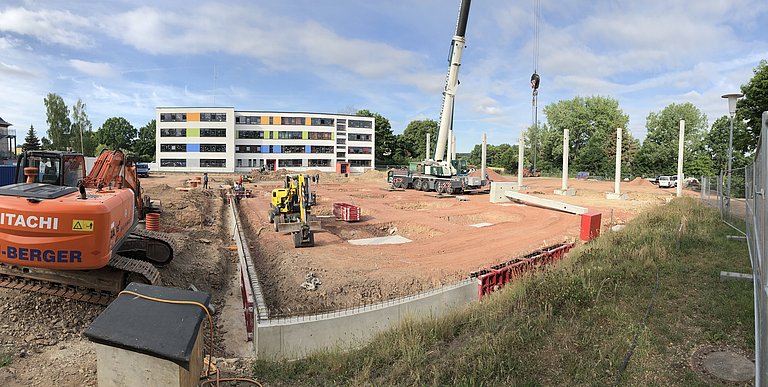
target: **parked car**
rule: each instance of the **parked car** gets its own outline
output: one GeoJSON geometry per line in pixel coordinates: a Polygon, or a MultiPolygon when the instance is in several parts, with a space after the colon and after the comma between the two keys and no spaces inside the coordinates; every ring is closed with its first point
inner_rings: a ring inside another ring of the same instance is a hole
{"type": "Polygon", "coordinates": [[[669,188],[676,187],[677,185],[676,175],[673,179],[673,176],[659,176],[658,179],[658,186],[661,188],[669,188]]]}
{"type": "Polygon", "coordinates": [[[137,171],[137,175],[140,177],[148,177],[149,175],[149,171],[150,169],[147,163],[137,163],[136,165],[137,171]]]}

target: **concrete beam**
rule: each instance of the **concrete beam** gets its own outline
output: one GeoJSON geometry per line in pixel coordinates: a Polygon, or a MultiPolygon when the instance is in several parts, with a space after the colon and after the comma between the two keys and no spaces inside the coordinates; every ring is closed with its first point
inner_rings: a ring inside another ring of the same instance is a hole
{"type": "Polygon", "coordinates": [[[587,208],[553,200],[542,198],[513,191],[507,191],[503,193],[510,199],[520,201],[524,203],[533,205],[576,214],[583,214],[589,211],[587,208]]]}
{"type": "Polygon", "coordinates": [[[730,280],[753,281],[753,274],[743,273],[729,272],[725,271],[721,271],[720,274],[720,279],[721,281],[730,280]]]}

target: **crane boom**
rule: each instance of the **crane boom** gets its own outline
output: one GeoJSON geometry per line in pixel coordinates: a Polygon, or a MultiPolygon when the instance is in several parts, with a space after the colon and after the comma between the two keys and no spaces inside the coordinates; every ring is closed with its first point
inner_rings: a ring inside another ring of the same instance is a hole
{"type": "MultiPolygon", "coordinates": [[[[441,162],[445,160],[449,132],[452,126],[452,121],[454,101],[456,89],[458,85],[458,78],[459,68],[461,64],[461,58],[465,42],[465,36],[471,0],[462,0],[457,21],[456,32],[452,39],[448,73],[446,81],[437,142],[434,158],[435,162],[441,162]]],[[[452,169],[448,160],[447,168],[443,168],[444,173],[455,174],[452,169]]]]}

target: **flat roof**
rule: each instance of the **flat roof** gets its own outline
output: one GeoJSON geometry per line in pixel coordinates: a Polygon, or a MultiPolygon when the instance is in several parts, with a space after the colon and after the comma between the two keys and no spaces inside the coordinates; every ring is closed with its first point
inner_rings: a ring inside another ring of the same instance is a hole
{"type": "MultiPolygon", "coordinates": [[[[235,110],[235,113],[269,113],[284,114],[282,113],[291,114],[309,114],[326,115],[337,116],[354,117],[367,118],[374,119],[374,117],[362,116],[358,116],[354,114],[336,113],[311,112],[303,111],[287,111],[265,110],[235,110]]],[[[215,108],[230,109],[234,109],[234,107],[230,107],[218,106],[214,107],[200,106],[195,107],[185,106],[180,106],[176,107],[156,107],[156,109],[211,109],[215,108]]]]}

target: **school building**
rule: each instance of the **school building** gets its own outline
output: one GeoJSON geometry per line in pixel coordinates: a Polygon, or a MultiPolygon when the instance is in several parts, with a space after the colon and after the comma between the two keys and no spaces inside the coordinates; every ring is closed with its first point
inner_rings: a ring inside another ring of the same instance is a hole
{"type": "Polygon", "coordinates": [[[262,168],[269,170],[285,169],[294,171],[315,170],[330,172],[362,172],[374,168],[375,118],[350,115],[300,112],[235,111],[233,107],[157,107],[156,112],[156,158],[159,171],[222,172],[244,172],[262,168]]]}

